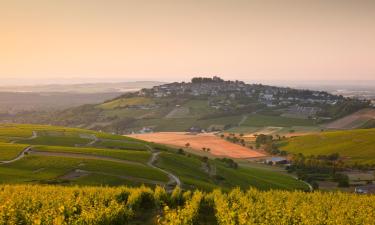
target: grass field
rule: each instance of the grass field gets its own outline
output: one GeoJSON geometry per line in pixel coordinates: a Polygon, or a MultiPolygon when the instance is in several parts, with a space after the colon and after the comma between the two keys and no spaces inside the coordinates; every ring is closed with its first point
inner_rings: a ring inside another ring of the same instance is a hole
{"type": "Polygon", "coordinates": [[[24,138],[31,137],[32,135],[32,131],[28,129],[26,129],[22,127],[15,126],[6,124],[0,126],[0,137],[15,137],[24,138]]]}
{"type": "Polygon", "coordinates": [[[278,116],[273,116],[254,114],[256,115],[249,115],[248,119],[243,123],[243,126],[256,127],[272,126],[279,127],[304,126],[311,126],[315,125],[313,120],[301,119],[289,118],[278,116]]]}
{"type": "Polygon", "coordinates": [[[141,97],[134,97],[130,98],[122,98],[118,99],[108,102],[102,104],[98,106],[99,108],[106,109],[106,110],[113,109],[121,107],[136,105],[141,105],[152,104],[153,102],[153,100],[149,98],[141,97]]]}
{"type": "Polygon", "coordinates": [[[342,156],[349,157],[349,161],[356,162],[374,164],[375,162],[375,129],[363,129],[361,130],[338,131],[324,132],[317,134],[298,137],[289,139],[285,146],[282,147],[282,149],[292,153],[302,153],[306,155],[325,155],[333,153],[338,153],[342,156]]]}
{"type": "Polygon", "coordinates": [[[210,119],[200,119],[191,117],[181,118],[173,118],[151,119],[143,119],[135,122],[134,127],[138,128],[147,127],[153,127],[155,131],[162,132],[185,131],[194,126],[201,127],[199,128],[206,129],[212,126],[219,126],[224,127],[225,125],[229,125],[236,126],[241,120],[242,116],[224,116],[226,117],[221,117],[210,119]]]}
{"type": "MultiPolygon", "coordinates": [[[[58,179],[61,176],[75,169],[97,172],[107,173],[119,176],[129,176],[137,178],[141,178],[164,182],[168,180],[167,176],[163,173],[155,169],[146,166],[131,164],[111,162],[102,160],[80,159],[65,157],[39,156],[30,155],[22,159],[11,164],[4,165],[0,165],[0,182],[12,183],[27,182],[27,183],[32,182],[32,183],[45,182],[58,179]]],[[[74,182],[79,184],[79,179],[74,182]]]]}
{"type": "Polygon", "coordinates": [[[21,144],[38,145],[43,145],[62,146],[70,146],[72,147],[78,145],[85,145],[89,143],[91,139],[79,138],[81,137],[67,136],[40,136],[36,138],[28,140],[21,140],[16,142],[21,144]]]}
{"type": "Polygon", "coordinates": [[[144,119],[136,122],[134,126],[141,128],[144,127],[152,127],[157,131],[185,131],[191,127],[194,123],[197,120],[193,118],[181,118],[175,119],[177,118],[173,118],[169,119],[144,119]]]}
{"type": "Polygon", "coordinates": [[[264,127],[256,127],[238,126],[240,127],[236,127],[226,130],[227,133],[240,133],[248,135],[251,134],[262,134],[273,135],[288,136],[292,136],[304,134],[309,134],[321,132],[322,128],[318,126],[301,126],[279,127],[268,126],[264,127]]]}
{"type": "Polygon", "coordinates": [[[97,142],[93,145],[96,147],[99,147],[113,149],[122,149],[141,150],[145,151],[147,150],[147,146],[146,148],[145,144],[133,141],[123,140],[102,140],[97,142]]]}
{"type": "Polygon", "coordinates": [[[190,114],[188,115],[195,117],[195,118],[199,118],[200,116],[214,112],[215,110],[208,105],[208,101],[206,100],[190,100],[182,106],[190,109],[190,114]]]}
{"type": "Polygon", "coordinates": [[[138,162],[142,163],[146,163],[149,159],[152,153],[145,151],[122,150],[103,149],[93,148],[76,148],[72,147],[52,146],[36,146],[32,149],[34,150],[46,152],[52,152],[73,153],[77,153],[93,155],[100,156],[111,157],[113,158],[126,160],[138,162]]]}

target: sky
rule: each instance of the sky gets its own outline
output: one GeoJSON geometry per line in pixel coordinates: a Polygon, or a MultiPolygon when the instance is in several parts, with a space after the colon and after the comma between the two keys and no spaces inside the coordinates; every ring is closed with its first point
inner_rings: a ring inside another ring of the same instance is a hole
{"type": "Polygon", "coordinates": [[[370,0],[202,0],[72,0],[0,0],[0,82],[6,83],[17,82],[67,82],[157,80],[164,81],[187,80],[194,76],[210,76],[217,75],[226,79],[253,80],[340,80],[375,80],[375,1],[370,0]]]}

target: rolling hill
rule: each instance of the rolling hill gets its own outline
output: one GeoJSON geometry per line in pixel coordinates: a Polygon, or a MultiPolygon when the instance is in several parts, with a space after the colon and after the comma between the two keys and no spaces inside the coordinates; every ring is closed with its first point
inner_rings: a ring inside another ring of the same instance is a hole
{"type": "Polygon", "coordinates": [[[78,127],[120,134],[125,134],[142,131],[146,128],[153,131],[170,131],[205,130],[214,131],[240,127],[241,130],[251,130],[255,127],[263,127],[274,126],[290,128],[295,127],[313,130],[319,129],[319,125],[328,121],[340,118],[361,109],[369,107],[369,101],[346,98],[319,91],[302,90],[256,84],[249,84],[239,81],[225,81],[217,77],[213,78],[193,78],[191,82],[176,82],[143,89],[136,92],[127,93],[116,98],[107,100],[103,103],[86,105],[53,112],[41,113],[22,113],[6,119],[15,123],[27,123],[50,124],[73,127],[78,127]]]}
{"type": "Polygon", "coordinates": [[[233,168],[221,160],[213,159],[206,159],[193,154],[182,154],[174,149],[165,146],[127,137],[75,128],[39,125],[11,124],[0,124],[0,184],[49,184],[72,185],[105,185],[114,186],[121,185],[138,186],[142,184],[152,186],[159,185],[170,189],[177,185],[185,189],[192,189],[211,190],[215,188],[221,188],[225,190],[238,186],[243,188],[256,187],[262,189],[306,190],[308,186],[290,176],[277,172],[247,167],[233,168]]]}
{"type": "Polygon", "coordinates": [[[288,141],[285,145],[281,147],[284,150],[291,153],[302,153],[305,155],[326,155],[334,153],[338,153],[352,163],[356,162],[358,163],[375,165],[375,129],[359,129],[357,130],[334,131],[328,132],[324,132],[303,136],[291,138],[288,141]]]}

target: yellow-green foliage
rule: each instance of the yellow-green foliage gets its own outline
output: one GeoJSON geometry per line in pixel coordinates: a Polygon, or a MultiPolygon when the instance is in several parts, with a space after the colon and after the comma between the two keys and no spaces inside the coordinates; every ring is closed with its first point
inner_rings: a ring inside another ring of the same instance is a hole
{"type": "Polygon", "coordinates": [[[251,189],[245,193],[235,189],[228,194],[223,194],[218,191],[214,192],[212,197],[215,207],[216,217],[219,224],[227,225],[264,224],[304,224],[308,225],[313,224],[372,224],[375,218],[375,196],[361,196],[353,194],[339,193],[308,193],[298,192],[276,191],[261,192],[255,189],[251,189]]]}
{"type": "Polygon", "coordinates": [[[0,224],[127,224],[132,222],[137,215],[142,215],[152,210],[155,223],[162,224],[184,225],[193,224],[200,224],[202,218],[213,216],[218,224],[228,225],[259,224],[372,224],[375,219],[375,196],[340,193],[325,193],[317,192],[313,193],[278,191],[269,191],[265,192],[252,189],[245,192],[235,189],[228,194],[217,191],[208,194],[198,191],[182,194],[185,201],[176,206],[171,205],[171,195],[166,193],[162,188],[158,187],[154,190],[146,187],[135,188],[119,187],[114,188],[102,187],[67,187],[55,186],[5,185],[0,187],[0,224]],[[203,205],[210,206],[208,211],[203,205]],[[160,211],[160,206],[165,209],[160,211]]]}
{"type": "Polygon", "coordinates": [[[287,145],[282,147],[282,149],[292,153],[302,153],[305,155],[327,155],[333,153],[339,153],[341,156],[350,157],[350,160],[363,163],[375,163],[375,129],[362,129],[358,130],[326,132],[310,135],[292,138],[288,141],[287,145]]]}
{"type": "Polygon", "coordinates": [[[15,137],[24,138],[31,137],[32,135],[32,130],[22,127],[16,126],[12,124],[1,124],[0,127],[0,137],[15,137]]]}
{"type": "Polygon", "coordinates": [[[199,191],[197,191],[192,195],[191,199],[187,200],[185,205],[174,210],[170,210],[168,206],[165,206],[164,210],[165,216],[160,220],[158,221],[162,224],[169,225],[194,224],[197,224],[197,219],[202,199],[203,199],[203,193],[199,191]]]}
{"type": "Polygon", "coordinates": [[[132,214],[132,210],[126,206],[123,202],[117,200],[116,196],[118,196],[125,191],[124,188],[82,188],[70,188],[47,186],[2,186],[0,194],[0,224],[109,224],[113,223],[126,222],[132,214]]]}

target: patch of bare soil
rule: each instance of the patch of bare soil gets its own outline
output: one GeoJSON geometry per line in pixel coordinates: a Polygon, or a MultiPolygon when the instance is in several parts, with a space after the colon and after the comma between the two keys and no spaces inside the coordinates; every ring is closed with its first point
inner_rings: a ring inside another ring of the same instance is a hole
{"type": "Polygon", "coordinates": [[[211,133],[193,134],[182,132],[157,132],[159,133],[140,134],[128,135],[131,137],[136,138],[147,141],[164,144],[176,146],[183,147],[188,143],[190,148],[196,151],[202,151],[202,148],[209,148],[212,155],[223,157],[238,158],[250,158],[266,156],[264,154],[254,150],[249,149],[245,147],[229,142],[211,133]]]}

